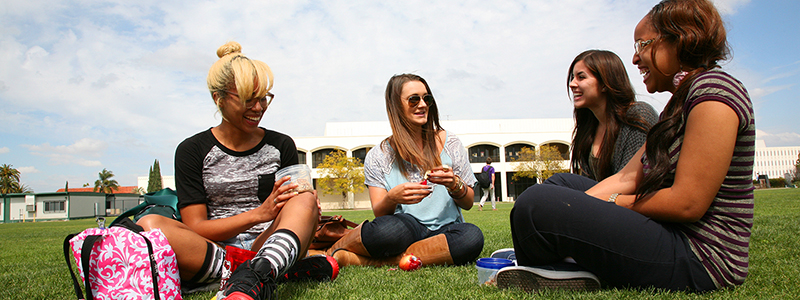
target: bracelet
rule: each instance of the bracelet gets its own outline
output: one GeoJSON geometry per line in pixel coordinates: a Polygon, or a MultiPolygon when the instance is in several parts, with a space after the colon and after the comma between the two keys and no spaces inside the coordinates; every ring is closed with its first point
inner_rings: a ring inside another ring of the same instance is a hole
{"type": "Polygon", "coordinates": [[[456,185],[453,189],[447,188],[448,192],[452,197],[454,193],[462,191],[464,188],[464,184],[462,179],[457,175],[455,175],[456,181],[456,185]]]}
{"type": "Polygon", "coordinates": [[[453,199],[455,201],[464,197],[467,195],[468,191],[466,187],[465,187],[461,189],[461,194],[460,192],[458,196],[452,194],[452,193],[449,194],[453,199]]]}
{"type": "Polygon", "coordinates": [[[620,194],[621,193],[612,193],[607,202],[615,203],[616,199],[620,194]]]}

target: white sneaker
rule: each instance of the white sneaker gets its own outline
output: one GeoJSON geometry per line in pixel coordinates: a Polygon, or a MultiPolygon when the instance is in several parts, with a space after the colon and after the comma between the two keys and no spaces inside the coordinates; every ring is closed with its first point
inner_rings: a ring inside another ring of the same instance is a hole
{"type": "Polygon", "coordinates": [[[563,263],[546,266],[533,267],[519,266],[513,266],[502,268],[497,274],[497,286],[502,289],[512,288],[517,288],[529,293],[544,289],[555,289],[579,291],[594,291],[600,289],[600,283],[598,278],[593,274],[587,271],[581,270],[577,265],[571,266],[566,266],[563,263]]]}

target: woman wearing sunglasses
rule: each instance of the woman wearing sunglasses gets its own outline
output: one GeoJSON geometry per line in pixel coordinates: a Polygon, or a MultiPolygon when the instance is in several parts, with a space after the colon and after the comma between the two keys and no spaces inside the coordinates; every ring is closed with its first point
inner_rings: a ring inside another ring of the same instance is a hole
{"type": "Polygon", "coordinates": [[[498,272],[497,281],[499,287],[518,287],[528,291],[544,287],[578,289],[598,289],[600,279],[614,287],[654,288],[668,290],[708,291],[742,284],[748,274],[749,250],[754,204],[752,185],[755,130],[753,107],[745,87],[736,79],[719,68],[719,62],[727,58],[729,51],[724,24],[714,5],[707,0],[666,0],[656,4],[634,29],[635,54],[632,61],[639,69],[649,93],[667,92],[672,95],[657,123],[650,130],[645,144],[621,171],[594,185],[577,179],[558,184],[535,185],[519,196],[510,216],[513,243],[518,266],[505,268],[498,272]],[[571,257],[576,264],[564,264],[566,257],[571,257]]]}
{"type": "Polygon", "coordinates": [[[657,113],[648,103],[635,101],[635,93],[621,59],[613,52],[602,50],[587,50],[578,55],[570,66],[567,79],[567,84],[574,107],[575,128],[573,133],[571,163],[573,172],[586,176],[596,181],[600,181],[620,171],[645,142],[647,131],[658,119],[657,113]]]}
{"type": "Polygon", "coordinates": [[[254,258],[240,265],[222,287],[216,299],[272,299],[277,283],[302,277],[323,280],[334,279],[339,269],[332,257],[316,256],[299,260],[299,253],[304,253],[309,246],[319,218],[318,198],[313,192],[289,193],[297,184],[282,185],[288,178],[274,178],[276,170],[299,163],[295,143],[289,136],[258,126],[272,99],[273,75],[268,65],[258,60],[252,60],[241,53],[241,44],[230,42],[217,49],[219,60],[211,66],[207,80],[209,91],[222,119],[220,124],[186,139],[177,147],[175,157],[176,186],[182,222],[157,215],[147,215],[137,222],[147,230],[161,228],[176,254],[184,290],[221,282],[227,245],[257,252],[254,258]]]}
{"type": "Polygon", "coordinates": [[[341,266],[354,265],[396,265],[403,254],[412,254],[420,259],[423,265],[462,265],[475,260],[482,250],[484,241],[482,231],[476,226],[465,222],[460,210],[473,208],[473,191],[471,187],[476,181],[469,163],[466,150],[457,137],[440,126],[437,106],[428,84],[422,77],[411,74],[394,75],[388,82],[385,97],[386,108],[393,133],[378,146],[370,150],[365,159],[365,175],[375,219],[362,224],[342,238],[330,248],[329,254],[335,257],[341,266]]]}

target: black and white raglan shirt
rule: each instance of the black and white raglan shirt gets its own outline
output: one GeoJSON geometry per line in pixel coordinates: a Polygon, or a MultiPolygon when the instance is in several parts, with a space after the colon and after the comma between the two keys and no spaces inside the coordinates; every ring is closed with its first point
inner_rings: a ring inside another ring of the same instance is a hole
{"type": "MultiPolygon", "coordinates": [[[[182,141],[176,149],[175,160],[176,192],[179,200],[178,209],[194,204],[206,204],[208,220],[227,218],[256,208],[269,196],[274,185],[276,170],[298,163],[298,155],[294,141],[287,135],[262,128],[265,132],[264,138],[258,145],[247,151],[236,151],[226,148],[215,138],[210,129],[199,133],[182,141]]],[[[266,222],[252,227],[245,232],[258,234],[264,231],[272,222],[266,222]]]]}

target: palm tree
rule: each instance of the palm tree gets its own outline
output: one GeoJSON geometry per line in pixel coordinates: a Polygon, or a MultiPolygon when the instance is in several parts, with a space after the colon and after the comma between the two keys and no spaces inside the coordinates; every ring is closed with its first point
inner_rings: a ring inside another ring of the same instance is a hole
{"type": "Polygon", "coordinates": [[[19,185],[20,177],[20,172],[11,165],[3,164],[0,168],[0,193],[18,193],[20,190],[20,183],[19,185]]]}
{"type": "Polygon", "coordinates": [[[22,184],[17,192],[19,193],[32,194],[34,193],[34,190],[30,187],[28,185],[22,184]]]}
{"type": "Polygon", "coordinates": [[[118,190],[119,186],[116,180],[110,178],[114,176],[113,172],[109,171],[104,168],[102,172],[99,173],[99,179],[95,181],[95,186],[93,190],[95,192],[109,193],[107,194],[113,193],[113,190],[118,190]]]}

